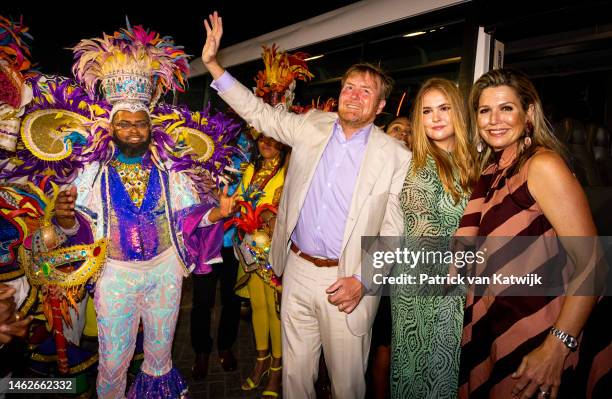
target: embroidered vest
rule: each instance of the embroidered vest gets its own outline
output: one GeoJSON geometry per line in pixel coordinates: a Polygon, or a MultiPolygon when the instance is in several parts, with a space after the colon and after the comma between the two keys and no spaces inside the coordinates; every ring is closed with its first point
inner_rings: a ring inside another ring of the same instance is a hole
{"type": "Polygon", "coordinates": [[[135,200],[133,192],[129,193],[115,167],[108,167],[108,173],[109,195],[110,199],[108,213],[109,251],[108,258],[124,261],[147,261],[160,254],[172,245],[166,207],[159,174],[154,169],[148,174],[148,182],[139,182],[146,185],[143,197],[135,200]]]}

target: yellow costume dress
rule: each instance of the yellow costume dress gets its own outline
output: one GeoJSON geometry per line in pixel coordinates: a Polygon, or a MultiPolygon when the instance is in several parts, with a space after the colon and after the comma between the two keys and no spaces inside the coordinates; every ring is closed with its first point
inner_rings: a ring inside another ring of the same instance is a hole
{"type": "MultiPolygon", "coordinates": [[[[255,270],[250,272],[246,272],[244,263],[238,273],[237,295],[251,300],[252,318],[257,351],[268,350],[268,342],[270,338],[272,357],[281,358],[281,330],[278,309],[278,299],[281,289],[280,283],[271,268],[259,267],[255,270]]],[[[258,207],[265,204],[278,205],[282,191],[286,170],[286,166],[279,165],[280,159],[276,159],[255,172],[253,164],[248,165],[243,175],[241,183],[238,188],[240,195],[256,192],[260,195],[256,203],[258,207]]]]}

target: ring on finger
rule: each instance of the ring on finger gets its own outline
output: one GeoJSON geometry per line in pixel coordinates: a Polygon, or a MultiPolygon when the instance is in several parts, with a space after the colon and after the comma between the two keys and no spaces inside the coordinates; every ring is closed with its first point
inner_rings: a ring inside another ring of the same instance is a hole
{"type": "Polygon", "coordinates": [[[550,396],[550,393],[548,389],[543,389],[541,386],[539,389],[539,396],[545,398],[550,396]]]}

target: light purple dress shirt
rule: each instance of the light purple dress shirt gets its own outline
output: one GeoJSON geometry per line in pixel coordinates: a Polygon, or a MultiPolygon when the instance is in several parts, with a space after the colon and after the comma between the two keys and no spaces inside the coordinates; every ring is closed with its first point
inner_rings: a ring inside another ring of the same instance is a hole
{"type": "MultiPolygon", "coordinates": [[[[338,259],[340,256],[345,227],[359,171],[365,152],[372,125],[371,124],[356,132],[348,141],[337,120],[333,126],[332,136],[327,145],[317,166],[298,219],[296,227],[291,235],[291,239],[303,252],[313,256],[334,259],[338,259]]],[[[237,82],[227,71],[218,79],[212,82],[211,87],[222,93],[230,89],[237,82]]]]}
{"type": "Polygon", "coordinates": [[[303,252],[313,256],[335,259],[340,257],[345,227],[361,163],[363,159],[372,124],[354,133],[348,141],[337,120],[333,126],[332,136],[327,145],[317,166],[298,219],[296,227],[292,234],[291,239],[303,252]]]}

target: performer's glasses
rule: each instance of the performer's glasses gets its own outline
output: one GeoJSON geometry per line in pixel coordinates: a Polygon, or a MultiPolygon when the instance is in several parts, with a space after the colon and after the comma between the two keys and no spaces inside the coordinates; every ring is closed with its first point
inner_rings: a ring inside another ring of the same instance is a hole
{"type": "Polygon", "coordinates": [[[143,130],[148,128],[149,126],[149,122],[147,121],[138,121],[134,123],[133,123],[126,121],[121,121],[114,124],[115,127],[120,130],[128,130],[134,127],[135,128],[139,130],[143,130]]]}

